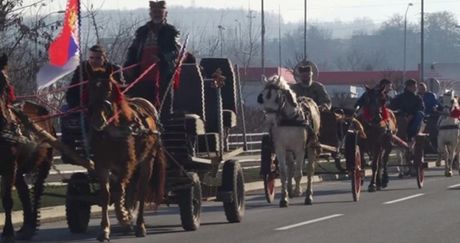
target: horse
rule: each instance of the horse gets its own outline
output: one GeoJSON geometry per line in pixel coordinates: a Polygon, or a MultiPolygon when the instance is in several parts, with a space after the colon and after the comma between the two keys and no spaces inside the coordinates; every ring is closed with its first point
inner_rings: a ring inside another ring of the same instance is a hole
{"type": "Polygon", "coordinates": [[[281,195],[279,207],[289,207],[288,197],[301,195],[301,181],[306,149],[308,158],[307,175],[308,179],[305,200],[305,205],[311,205],[313,201],[313,193],[311,184],[318,153],[318,137],[320,125],[320,115],[319,110],[316,104],[312,99],[305,97],[300,97],[299,102],[295,94],[283,78],[276,75],[265,81],[265,87],[258,97],[258,102],[262,105],[267,121],[271,124],[270,132],[278,162],[281,184],[281,195]],[[295,181],[295,188],[293,192],[292,188],[292,180],[293,176],[295,181]],[[306,108],[304,111],[302,107],[306,108]]]}
{"type": "Polygon", "coordinates": [[[440,162],[445,155],[445,177],[452,177],[452,166],[455,155],[460,152],[460,145],[459,141],[460,137],[460,121],[456,118],[451,115],[454,110],[459,108],[458,100],[451,91],[445,93],[441,98],[441,104],[443,105],[443,109],[439,116],[438,123],[438,134],[437,139],[438,143],[438,157],[437,161],[440,162]]]}
{"type": "Polygon", "coordinates": [[[160,138],[160,127],[157,117],[157,112],[151,103],[141,98],[126,98],[121,92],[114,80],[110,79],[89,79],[87,90],[88,99],[86,107],[88,111],[86,117],[88,125],[88,139],[95,166],[95,174],[101,186],[100,194],[102,211],[101,228],[96,239],[100,241],[110,241],[110,223],[108,213],[109,202],[114,202],[116,215],[124,230],[131,231],[132,217],[127,204],[134,205],[139,202],[135,233],[136,237],[146,237],[146,231],[144,221],[144,203],[152,203],[157,207],[162,202],[165,187],[166,159],[160,138]],[[133,193],[126,190],[133,187],[133,193]]]}
{"type": "Polygon", "coordinates": [[[367,145],[362,147],[362,149],[366,149],[372,159],[372,177],[368,189],[369,192],[373,192],[387,187],[389,180],[387,166],[389,155],[392,149],[392,137],[396,132],[396,119],[393,112],[391,110],[384,108],[382,104],[385,102],[385,94],[383,88],[375,88],[373,89],[366,87],[366,91],[364,94],[363,105],[362,107],[363,111],[359,118],[363,125],[367,138],[360,143],[367,145]]]}
{"type": "Polygon", "coordinates": [[[4,211],[5,209],[5,220],[2,237],[2,242],[15,242],[15,239],[24,240],[30,240],[38,229],[39,223],[41,197],[43,193],[45,180],[49,173],[53,158],[53,151],[49,144],[45,142],[29,131],[19,122],[15,109],[26,115],[36,124],[49,133],[55,136],[55,132],[52,121],[42,118],[50,113],[43,106],[27,101],[14,104],[14,109],[5,94],[9,88],[9,79],[7,73],[7,58],[4,54],[0,59],[0,155],[1,195],[4,211]],[[12,196],[12,187],[15,186],[22,204],[23,212],[23,225],[15,235],[11,216],[13,203],[12,196]],[[30,190],[24,177],[34,178],[33,186],[30,190]]]}

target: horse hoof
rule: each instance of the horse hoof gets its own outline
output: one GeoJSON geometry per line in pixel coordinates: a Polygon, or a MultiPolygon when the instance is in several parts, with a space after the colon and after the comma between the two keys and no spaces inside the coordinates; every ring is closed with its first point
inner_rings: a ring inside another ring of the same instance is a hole
{"type": "Polygon", "coordinates": [[[309,196],[305,198],[304,204],[307,205],[312,205],[313,199],[311,196],[309,196]]]}
{"type": "Polygon", "coordinates": [[[280,200],[279,207],[282,208],[288,207],[289,204],[287,200],[280,200]]]}
{"type": "Polygon", "coordinates": [[[400,179],[404,177],[403,171],[402,173],[401,171],[398,175],[398,179],[399,177],[400,179]]]}
{"type": "Polygon", "coordinates": [[[445,174],[446,177],[452,177],[453,173],[451,170],[450,171],[446,171],[445,174]]]}
{"type": "Polygon", "coordinates": [[[136,229],[135,233],[136,237],[146,237],[146,234],[147,236],[146,230],[144,226],[137,226],[136,229]]]}
{"type": "Polygon", "coordinates": [[[110,242],[110,240],[109,233],[107,232],[102,232],[98,234],[97,240],[100,242],[106,242],[104,241],[110,242]]]}
{"type": "Polygon", "coordinates": [[[376,192],[377,190],[377,188],[375,184],[370,184],[368,187],[368,192],[376,192]]]}

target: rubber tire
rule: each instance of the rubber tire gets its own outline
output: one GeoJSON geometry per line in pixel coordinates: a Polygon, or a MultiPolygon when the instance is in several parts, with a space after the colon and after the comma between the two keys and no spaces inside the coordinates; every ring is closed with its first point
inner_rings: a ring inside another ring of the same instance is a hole
{"type": "Polygon", "coordinates": [[[187,175],[192,178],[191,187],[181,190],[177,192],[178,198],[178,203],[180,210],[180,214],[182,226],[184,230],[189,231],[193,231],[197,230],[200,226],[201,211],[202,195],[201,185],[199,177],[197,173],[193,172],[187,172],[187,175]]]}
{"type": "Polygon", "coordinates": [[[419,189],[423,188],[424,182],[424,141],[425,137],[416,137],[416,142],[414,146],[414,166],[416,170],[416,173],[417,185],[419,189]]]}
{"type": "Polygon", "coordinates": [[[231,192],[233,200],[230,202],[224,202],[223,204],[227,220],[231,223],[236,223],[241,222],[245,212],[245,197],[244,178],[242,169],[239,163],[235,160],[229,160],[224,163],[222,174],[222,190],[227,192],[231,192]]]}
{"type": "Polygon", "coordinates": [[[345,153],[346,161],[348,172],[350,176],[351,182],[352,195],[354,202],[359,201],[362,184],[361,160],[360,148],[355,142],[355,136],[358,136],[354,133],[347,133],[345,143],[345,153]]]}
{"type": "Polygon", "coordinates": [[[83,233],[87,231],[89,221],[91,212],[91,203],[79,200],[71,199],[75,196],[81,197],[85,195],[90,195],[90,187],[88,175],[84,173],[74,173],[70,178],[67,188],[66,199],[66,218],[69,230],[73,233],[83,233]]]}

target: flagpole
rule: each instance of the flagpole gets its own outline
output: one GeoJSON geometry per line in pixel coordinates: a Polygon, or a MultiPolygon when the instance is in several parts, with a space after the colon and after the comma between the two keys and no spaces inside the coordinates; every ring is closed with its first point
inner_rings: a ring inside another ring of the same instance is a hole
{"type": "MultiPolygon", "coordinates": [[[[82,99],[84,84],[81,83],[85,80],[83,80],[83,68],[82,66],[83,62],[83,58],[81,46],[81,35],[80,31],[81,21],[81,16],[80,11],[81,9],[80,0],[77,0],[78,11],[78,19],[77,17],[78,25],[78,35],[77,40],[78,38],[79,60],[78,71],[81,85],[79,86],[80,100],[80,107],[83,107],[83,97],[82,99]]],[[[80,129],[81,129],[83,145],[85,154],[85,158],[88,159],[90,158],[89,146],[89,142],[86,133],[84,110],[82,108],[82,111],[80,111],[80,129]]]]}

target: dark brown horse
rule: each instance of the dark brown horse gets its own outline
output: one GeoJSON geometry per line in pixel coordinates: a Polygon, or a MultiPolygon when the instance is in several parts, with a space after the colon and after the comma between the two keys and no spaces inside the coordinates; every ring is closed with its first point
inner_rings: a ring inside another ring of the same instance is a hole
{"type": "Polygon", "coordinates": [[[366,93],[364,94],[363,113],[360,118],[360,119],[363,124],[367,138],[360,143],[361,149],[369,153],[372,160],[372,177],[368,189],[369,192],[374,192],[383,188],[387,187],[389,180],[387,169],[388,158],[392,148],[392,135],[396,133],[396,120],[392,111],[383,107],[384,102],[385,103],[386,96],[383,89],[375,88],[374,89],[366,88],[366,93]]]}
{"type": "Polygon", "coordinates": [[[88,89],[88,112],[87,117],[89,128],[89,142],[95,165],[96,172],[101,188],[101,196],[102,216],[100,232],[96,238],[100,241],[110,240],[110,224],[107,210],[110,202],[114,202],[117,217],[122,226],[129,230],[131,226],[132,217],[127,209],[127,201],[140,201],[139,205],[135,233],[137,237],[144,237],[146,233],[144,222],[144,202],[154,203],[157,207],[162,201],[164,189],[166,161],[160,139],[159,126],[156,116],[156,110],[149,102],[143,99],[137,98],[127,100],[120,92],[114,81],[98,79],[99,80],[89,80],[88,89]],[[129,188],[135,187],[135,193],[125,193],[129,185],[129,188]]]}
{"type": "MultiPolygon", "coordinates": [[[[21,201],[24,214],[23,225],[16,235],[16,239],[29,240],[37,230],[39,223],[39,211],[41,198],[44,188],[44,182],[49,172],[52,161],[52,148],[21,125],[11,106],[12,105],[8,99],[9,82],[7,74],[7,59],[5,55],[0,58],[0,163],[1,187],[1,195],[4,211],[5,209],[5,222],[2,237],[2,242],[15,242],[15,236],[11,216],[13,203],[12,198],[12,192],[13,184],[16,188],[21,201]],[[23,175],[27,174],[35,179],[31,193],[23,175]]],[[[30,102],[24,102],[20,104],[15,104],[16,108],[20,110],[29,117],[31,121],[38,120],[36,124],[49,133],[55,135],[53,126],[51,120],[43,120],[39,118],[48,114],[47,110],[41,106],[30,102]]]]}

